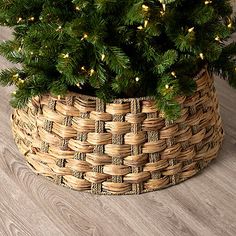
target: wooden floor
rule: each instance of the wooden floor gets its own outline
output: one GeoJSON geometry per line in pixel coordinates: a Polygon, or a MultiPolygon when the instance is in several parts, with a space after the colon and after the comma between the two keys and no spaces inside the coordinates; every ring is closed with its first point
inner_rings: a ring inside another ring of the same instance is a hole
{"type": "MultiPolygon", "coordinates": [[[[217,160],[201,174],[177,186],[164,190],[137,196],[93,196],[89,194],[77,192],[57,186],[45,179],[32,173],[19,153],[13,141],[9,121],[11,109],[8,103],[11,88],[0,88],[0,220],[0,236],[6,236],[10,235],[51,236],[55,235],[82,236],[92,235],[111,236],[131,236],[135,235],[146,236],[222,236],[236,236],[236,90],[231,89],[225,81],[217,80],[216,85],[220,99],[222,116],[224,121],[226,134],[222,150],[217,160]]],[[[0,27],[0,39],[9,37],[9,31],[0,27]]],[[[0,58],[0,67],[4,68],[10,65],[0,58]]]]}

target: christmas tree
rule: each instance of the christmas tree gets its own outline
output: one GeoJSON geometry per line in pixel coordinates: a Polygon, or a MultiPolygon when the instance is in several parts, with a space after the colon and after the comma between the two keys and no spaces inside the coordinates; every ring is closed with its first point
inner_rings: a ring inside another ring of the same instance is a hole
{"type": "Polygon", "coordinates": [[[228,79],[231,85],[236,86],[235,56],[236,52],[236,43],[226,43],[231,34],[235,31],[234,24],[235,20],[232,14],[232,8],[229,0],[59,0],[0,0],[0,24],[14,29],[14,39],[1,43],[0,48],[0,53],[13,63],[21,63],[22,67],[3,70],[0,75],[0,84],[5,86],[15,84],[16,90],[12,95],[12,105],[17,108],[25,106],[32,97],[49,92],[55,95],[65,95],[67,91],[76,91],[87,94],[94,95],[109,102],[112,98],[123,97],[155,96],[158,106],[164,113],[166,118],[173,119],[178,117],[180,108],[175,98],[178,94],[190,95],[196,87],[193,78],[206,65],[211,73],[216,73],[228,79]]]}

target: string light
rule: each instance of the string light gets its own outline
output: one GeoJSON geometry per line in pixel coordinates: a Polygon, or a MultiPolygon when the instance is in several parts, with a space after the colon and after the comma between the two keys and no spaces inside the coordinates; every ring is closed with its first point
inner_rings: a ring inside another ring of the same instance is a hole
{"type": "Polygon", "coordinates": [[[105,57],[105,54],[102,54],[101,56],[101,60],[104,61],[105,57]]]}
{"type": "Polygon", "coordinates": [[[169,89],[170,87],[167,83],[165,86],[166,89],[169,89]]]}
{"type": "Polygon", "coordinates": [[[142,30],[143,28],[143,26],[138,26],[137,29],[142,30]]]}
{"type": "Polygon", "coordinates": [[[16,95],[16,91],[13,91],[12,94],[15,95],[16,95]]]}
{"type": "Polygon", "coordinates": [[[171,73],[171,75],[176,78],[177,78],[176,74],[173,70],[171,73]]]}
{"type": "Polygon", "coordinates": [[[220,38],[221,37],[217,36],[216,35],[215,40],[220,42],[220,38]]]}
{"type": "Polygon", "coordinates": [[[203,53],[200,53],[199,55],[202,60],[204,60],[204,56],[203,53]]]}
{"type": "Polygon", "coordinates": [[[229,28],[233,27],[232,26],[232,20],[228,17],[227,17],[229,22],[227,26],[229,28]]]}
{"type": "Polygon", "coordinates": [[[81,85],[82,84],[78,83],[75,85],[80,89],[82,89],[81,85]]]}
{"type": "Polygon", "coordinates": [[[148,20],[145,20],[144,23],[144,28],[146,28],[148,23],[148,20]]]}
{"type": "Polygon", "coordinates": [[[62,26],[58,26],[57,30],[55,31],[60,31],[62,28],[62,26]]]}
{"type": "Polygon", "coordinates": [[[85,32],[83,36],[81,39],[82,40],[89,38],[88,37],[88,36],[85,32]]]}
{"type": "Polygon", "coordinates": [[[80,11],[80,7],[76,6],[76,10],[79,11],[80,11]]]}
{"type": "Polygon", "coordinates": [[[30,54],[33,55],[34,54],[31,50],[30,54]]]}
{"type": "Polygon", "coordinates": [[[143,4],[142,7],[142,8],[144,11],[148,11],[149,9],[149,7],[143,4]]]}
{"type": "Polygon", "coordinates": [[[188,32],[191,33],[194,29],[194,27],[190,28],[189,27],[188,32]]]}
{"type": "Polygon", "coordinates": [[[17,80],[19,81],[19,83],[23,84],[25,81],[22,79],[17,80]]]}
{"type": "Polygon", "coordinates": [[[62,56],[64,59],[69,58],[69,53],[64,54],[63,52],[62,56]]]}
{"type": "Polygon", "coordinates": [[[162,4],[162,6],[165,13],[166,10],[166,4],[162,4]]]}
{"type": "Polygon", "coordinates": [[[82,71],[85,71],[85,67],[83,65],[81,68],[82,71]]]}
{"type": "Polygon", "coordinates": [[[165,12],[161,10],[160,12],[161,16],[164,16],[165,14],[165,12]]]}
{"type": "Polygon", "coordinates": [[[92,76],[95,72],[94,68],[93,70],[92,68],[89,73],[90,76],[92,76]]]}
{"type": "Polygon", "coordinates": [[[19,74],[18,73],[14,75],[13,76],[13,80],[15,80],[19,78],[19,74]]]}
{"type": "Polygon", "coordinates": [[[34,21],[35,19],[33,16],[29,18],[30,21],[34,21]]]}
{"type": "Polygon", "coordinates": [[[20,23],[23,19],[20,17],[19,17],[17,21],[17,23],[20,23]]]}
{"type": "Polygon", "coordinates": [[[228,28],[232,28],[232,22],[230,22],[227,26],[228,28]]]}
{"type": "Polygon", "coordinates": [[[205,5],[207,5],[213,2],[211,0],[207,0],[203,3],[205,3],[205,5]]]}
{"type": "Polygon", "coordinates": [[[137,82],[139,82],[140,78],[138,77],[136,77],[135,80],[137,82]]]}

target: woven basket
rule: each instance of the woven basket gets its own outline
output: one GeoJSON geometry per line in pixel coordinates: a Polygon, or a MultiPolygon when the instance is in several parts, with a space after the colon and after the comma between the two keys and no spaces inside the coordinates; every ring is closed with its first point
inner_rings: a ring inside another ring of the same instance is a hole
{"type": "Polygon", "coordinates": [[[182,107],[181,117],[174,122],[167,122],[160,115],[152,98],[117,99],[108,104],[97,98],[73,93],[69,93],[65,98],[57,98],[47,95],[33,99],[25,109],[15,110],[12,116],[12,123],[14,138],[19,148],[26,158],[28,163],[36,173],[46,176],[58,184],[80,191],[87,191],[97,194],[138,194],[168,187],[179,183],[193,176],[210,163],[216,156],[222,143],[223,135],[221,120],[218,109],[218,105],[213,80],[205,69],[196,76],[197,90],[192,97],[183,96],[176,98],[182,107]]]}

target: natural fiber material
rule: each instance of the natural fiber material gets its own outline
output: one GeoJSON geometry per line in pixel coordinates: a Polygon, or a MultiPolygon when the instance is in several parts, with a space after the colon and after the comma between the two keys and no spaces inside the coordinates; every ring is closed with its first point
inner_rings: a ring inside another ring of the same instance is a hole
{"type": "Polygon", "coordinates": [[[182,108],[181,117],[174,122],[168,122],[161,117],[152,98],[116,99],[112,103],[106,104],[97,98],[78,94],[70,93],[64,98],[56,98],[49,95],[35,98],[24,110],[15,110],[12,117],[12,123],[15,140],[30,166],[37,173],[48,177],[57,183],[76,190],[87,191],[98,194],[138,194],[156,190],[180,183],[196,174],[210,163],[216,156],[222,143],[223,135],[221,120],[219,115],[218,106],[213,80],[205,69],[196,76],[197,90],[192,97],[177,97],[182,108]]]}

